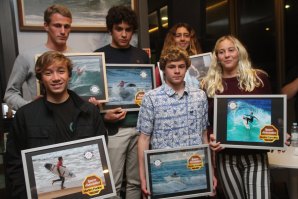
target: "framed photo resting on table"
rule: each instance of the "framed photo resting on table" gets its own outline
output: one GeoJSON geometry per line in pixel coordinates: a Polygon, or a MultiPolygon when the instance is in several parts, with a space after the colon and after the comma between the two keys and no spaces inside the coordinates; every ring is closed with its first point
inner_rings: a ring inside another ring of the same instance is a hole
{"type": "Polygon", "coordinates": [[[214,100],[214,132],[217,142],[221,142],[221,145],[227,148],[239,148],[264,149],[268,150],[272,149],[276,149],[280,150],[285,149],[286,133],[286,95],[215,95],[214,100]]]}
{"type": "Polygon", "coordinates": [[[106,64],[106,69],[108,90],[109,100],[107,103],[103,103],[101,108],[101,112],[106,112],[107,110],[116,108],[120,107],[129,111],[138,111],[141,105],[142,100],[145,93],[155,88],[155,79],[154,64],[106,64]]]}
{"type": "Polygon", "coordinates": [[[147,190],[151,192],[150,199],[169,198],[175,199],[182,198],[191,198],[193,197],[211,195],[213,188],[213,184],[212,179],[213,179],[211,158],[209,146],[208,144],[201,145],[179,148],[151,150],[144,151],[147,186],[147,190]]]}
{"type": "Polygon", "coordinates": [[[24,170],[27,193],[27,197],[32,199],[53,198],[59,198],[63,199],[74,198],[98,198],[102,199],[117,195],[116,193],[115,187],[105,140],[104,136],[99,136],[95,137],[89,138],[74,141],[34,148],[26,150],[22,150],[22,158],[24,170]],[[63,160],[63,167],[59,167],[59,172],[56,165],[61,156],[63,160]],[[64,180],[64,184],[61,184],[61,173],[64,180]]]}

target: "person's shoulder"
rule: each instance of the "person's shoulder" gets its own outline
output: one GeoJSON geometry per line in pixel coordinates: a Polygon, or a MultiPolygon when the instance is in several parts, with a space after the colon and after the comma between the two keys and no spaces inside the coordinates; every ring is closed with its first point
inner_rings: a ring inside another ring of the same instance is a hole
{"type": "Polygon", "coordinates": [[[108,50],[109,49],[111,49],[109,44],[107,45],[102,47],[95,50],[94,52],[104,52],[108,50]]]}
{"type": "Polygon", "coordinates": [[[203,97],[207,96],[206,95],[205,91],[196,86],[189,86],[188,89],[191,94],[198,95],[203,97]]]}
{"type": "Polygon", "coordinates": [[[31,116],[32,112],[38,111],[36,110],[39,109],[43,107],[44,107],[43,99],[44,101],[43,97],[41,97],[37,99],[32,101],[29,103],[21,107],[17,110],[16,114],[21,113],[26,114],[30,114],[31,116]]]}

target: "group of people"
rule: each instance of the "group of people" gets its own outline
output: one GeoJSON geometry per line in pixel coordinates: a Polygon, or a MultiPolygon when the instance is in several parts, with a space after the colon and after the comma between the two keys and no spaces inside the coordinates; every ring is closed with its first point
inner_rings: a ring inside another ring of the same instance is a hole
{"type": "MultiPolygon", "coordinates": [[[[62,54],[73,50],[67,46],[67,40],[70,32],[72,19],[71,13],[66,7],[59,5],[54,5],[46,9],[44,16],[44,26],[48,36],[46,44],[20,54],[16,59],[6,91],[5,100],[13,109],[17,110],[13,124],[13,131],[9,133],[7,144],[7,175],[14,190],[12,194],[16,198],[26,198],[25,184],[21,154],[21,150],[100,135],[105,135],[108,145],[108,151],[117,194],[116,198],[120,198],[120,192],[125,174],[126,199],[135,199],[146,198],[150,193],[147,188],[144,161],[144,151],[151,149],[177,148],[208,143],[211,149],[216,152],[214,168],[216,174],[213,178],[214,187],[220,184],[226,198],[270,198],[270,177],[269,173],[267,151],[263,150],[243,149],[223,149],[213,134],[213,95],[232,94],[230,95],[271,94],[271,88],[267,73],[261,70],[253,68],[246,49],[236,37],[228,35],[218,39],[212,53],[211,65],[207,74],[200,83],[200,87],[186,83],[184,78],[191,64],[189,56],[203,53],[193,29],[185,23],[179,23],[172,27],[167,34],[159,63],[160,68],[163,72],[164,83],[160,82],[159,70],[155,71],[159,87],[145,93],[139,112],[128,112],[120,107],[108,111],[102,116],[97,106],[98,102],[94,98],[90,98],[89,102],[84,101],[72,91],[67,89],[68,82],[71,77],[72,66],[71,61],[62,54]],[[27,100],[23,98],[22,86],[25,81],[28,86],[31,95],[27,100]],[[37,96],[36,90],[36,77],[44,90],[43,96],[37,96]],[[34,64],[34,55],[43,53],[38,59],[34,64]]],[[[148,56],[143,50],[130,45],[132,35],[137,29],[137,18],[135,12],[125,6],[114,6],[108,12],[106,19],[107,28],[112,38],[111,43],[95,51],[104,52],[107,63],[125,63],[146,64],[150,63],[148,56]]]]}

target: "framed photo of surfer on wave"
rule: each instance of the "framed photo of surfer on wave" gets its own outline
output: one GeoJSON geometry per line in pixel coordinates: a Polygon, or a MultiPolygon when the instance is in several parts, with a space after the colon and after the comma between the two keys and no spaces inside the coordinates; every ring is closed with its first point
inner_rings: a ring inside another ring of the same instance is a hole
{"type": "Polygon", "coordinates": [[[101,102],[108,102],[108,94],[106,74],[105,57],[103,52],[95,52],[93,53],[65,53],[66,56],[71,59],[73,64],[72,75],[70,82],[69,80],[68,88],[77,93],[81,97],[87,100],[91,97],[94,97],[101,102]]]}
{"type": "MultiPolygon", "coordinates": [[[[68,84],[68,89],[72,90],[81,97],[87,101],[90,97],[94,97],[100,102],[108,102],[108,94],[106,74],[106,70],[105,57],[103,52],[94,52],[92,53],[64,53],[64,55],[68,57],[72,62],[73,65],[71,78],[68,84]]],[[[37,80],[37,95],[43,94],[43,89],[39,81],[37,80]]],[[[34,57],[36,61],[40,55],[42,54],[38,54],[34,57]]]]}
{"type": "Polygon", "coordinates": [[[211,194],[213,189],[212,178],[213,177],[212,170],[212,166],[210,150],[208,144],[199,145],[180,148],[166,149],[150,150],[144,151],[145,159],[146,176],[147,184],[147,188],[151,193],[149,199],[170,198],[189,198],[201,196],[206,196],[211,194]]]}
{"type": "Polygon", "coordinates": [[[101,112],[106,112],[107,110],[116,108],[120,107],[129,111],[138,111],[140,107],[143,97],[146,92],[155,88],[156,87],[155,80],[155,66],[152,64],[106,64],[106,71],[108,90],[108,95],[109,101],[102,104],[101,112]]]}
{"type": "Polygon", "coordinates": [[[227,148],[263,149],[267,150],[274,149],[280,150],[285,149],[286,133],[287,132],[286,125],[286,95],[215,95],[214,100],[214,124],[213,128],[217,143],[221,141],[221,145],[227,148]]]}
{"type": "Polygon", "coordinates": [[[68,142],[41,147],[24,150],[22,152],[22,158],[24,170],[27,193],[27,197],[32,199],[55,198],[67,199],[70,198],[86,199],[93,198],[108,198],[116,195],[115,187],[105,140],[103,136],[94,137],[68,142]]]}

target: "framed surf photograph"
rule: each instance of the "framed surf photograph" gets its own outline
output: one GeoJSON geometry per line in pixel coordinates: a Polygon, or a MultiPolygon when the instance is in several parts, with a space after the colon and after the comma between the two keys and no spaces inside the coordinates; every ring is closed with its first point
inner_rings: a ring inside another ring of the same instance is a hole
{"type": "Polygon", "coordinates": [[[111,197],[116,195],[115,187],[105,140],[104,136],[98,136],[96,137],[88,138],[74,141],[34,148],[26,150],[22,150],[22,158],[24,170],[27,193],[28,198],[36,199],[49,198],[57,198],[66,199],[75,198],[80,199],[99,198],[101,199],[111,197]]]}
{"type": "Polygon", "coordinates": [[[99,102],[108,102],[108,91],[106,74],[105,57],[103,52],[99,52],[97,53],[64,53],[73,63],[72,76],[68,84],[68,88],[76,93],[81,97],[87,100],[91,97],[95,97],[99,102]]]}
{"type": "Polygon", "coordinates": [[[43,18],[45,10],[50,6],[56,3],[66,6],[70,10],[72,14],[72,21],[71,28],[72,32],[86,32],[95,31],[97,32],[102,31],[106,32],[107,31],[105,18],[107,14],[109,9],[113,6],[122,5],[130,7],[135,10],[137,6],[136,0],[111,0],[107,1],[95,0],[86,0],[88,1],[74,0],[45,1],[39,0],[17,0],[18,12],[19,27],[21,31],[44,31],[43,25],[44,21],[43,18]]]}
{"type": "Polygon", "coordinates": [[[155,88],[155,73],[153,64],[106,64],[106,69],[109,100],[108,102],[102,104],[101,112],[106,112],[107,110],[116,108],[120,107],[129,111],[138,111],[141,105],[142,99],[146,92],[155,88]]]}
{"type": "MultiPolygon", "coordinates": [[[[191,65],[188,69],[185,75],[184,81],[193,86],[199,86],[201,80],[206,76],[209,69],[211,62],[211,58],[212,54],[213,53],[210,52],[206,53],[195,55],[189,57],[191,61],[191,65]]],[[[157,66],[158,66],[162,83],[164,83],[164,80],[163,71],[160,69],[159,62],[157,62],[157,66]]]]}
{"type": "Polygon", "coordinates": [[[151,193],[149,198],[153,199],[166,198],[188,198],[211,195],[213,188],[212,178],[213,180],[211,156],[209,146],[208,144],[200,145],[180,148],[151,150],[144,151],[145,161],[147,188],[151,193]]]}
{"type": "Polygon", "coordinates": [[[286,120],[286,95],[215,95],[214,100],[214,132],[217,142],[221,142],[221,145],[227,148],[264,149],[268,150],[273,149],[278,149],[280,150],[285,149],[286,133],[287,132],[286,125],[287,121],[286,120]]]}

